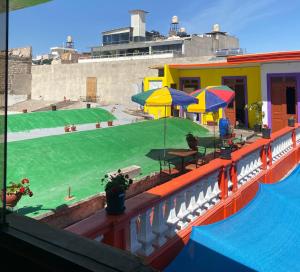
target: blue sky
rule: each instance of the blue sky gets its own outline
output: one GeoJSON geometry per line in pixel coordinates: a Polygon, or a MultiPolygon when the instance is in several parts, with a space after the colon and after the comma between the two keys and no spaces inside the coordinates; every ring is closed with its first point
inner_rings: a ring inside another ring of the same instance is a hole
{"type": "Polygon", "coordinates": [[[12,12],[10,19],[10,47],[19,47],[32,45],[34,54],[47,53],[50,47],[62,45],[68,35],[73,35],[77,48],[81,51],[88,51],[90,46],[101,44],[100,34],[102,31],[130,25],[129,9],[146,9],[149,13],[147,19],[147,30],[157,30],[167,35],[172,15],[176,15],[180,17],[181,26],[186,27],[188,33],[202,33],[210,31],[213,24],[218,22],[221,26],[221,30],[226,31],[240,39],[240,48],[246,48],[248,53],[291,50],[300,50],[300,0],[287,0],[283,1],[275,0],[192,0],[185,1],[180,0],[112,0],[108,1],[102,0],[55,0],[42,5],[12,12]]]}

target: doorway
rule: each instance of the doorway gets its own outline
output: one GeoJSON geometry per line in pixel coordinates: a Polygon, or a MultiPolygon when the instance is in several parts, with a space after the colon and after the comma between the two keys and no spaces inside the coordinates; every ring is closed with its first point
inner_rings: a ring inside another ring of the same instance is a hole
{"type": "Polygon", "coordinates": [[[229,119],[231,125],[241,127],[248,127],[248,115],[246,109],[245,111],[245,106],[247,103],[247,84],[246,77],[223,77],[222,80],[222,84],[227,86],[233,90],[235,91],[235,97],[234,99],[228,106],[225,110],[225,115],[227,119],[229,119]]]}
{"type": "Polygon", "coordinates": [[[180,78],[180,90],[185,92],[189,94],[189,93],[193,93],[192,92],[200,89],[200,78],[180,78]]]}
{"type": "Polygon", "coordinates": [[[87,77],[86,82],[86,98],[87,102],[96,102],[97,86],[97,78],[95,77],[87,77]]]}
{"type": "Polygon", "coordinates": [[[270,83],[271,105],[272,127],[272,132],[280,130],[288,125],[288,119],[292,117],[298,120],[297,118],[298,114],[297,109],[297,78],[292,76],[275,76],[270,78],[270,83]]]}

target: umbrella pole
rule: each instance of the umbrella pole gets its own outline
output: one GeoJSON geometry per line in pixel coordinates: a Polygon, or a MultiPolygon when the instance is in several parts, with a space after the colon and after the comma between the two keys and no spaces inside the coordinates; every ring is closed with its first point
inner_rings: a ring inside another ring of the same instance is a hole
{"type": "Polygon", "coordinates": [[[166,121],[166,107],[165,105],[165,110],[164,125],[164,160],[166,157],[166,134],[167,130],[166,121]]]}

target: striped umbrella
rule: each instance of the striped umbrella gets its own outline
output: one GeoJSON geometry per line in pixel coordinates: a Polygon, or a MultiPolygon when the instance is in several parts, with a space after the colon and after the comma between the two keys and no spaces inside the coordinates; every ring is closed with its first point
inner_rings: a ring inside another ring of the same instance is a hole
{"type": "Polygon", "coordinates": [[[218,109],[227,107],[228,105],[233,99],[235,95],[235,92],[227,86],[222,85],[220,86],[209,86],[205,88],[195,91],[191,93],[191,96],[196,98],[198,99],[198,103],[187,106],[187,111],[190,112],[197,113],[216,112],[218,109]]]}
{"type": "MultiPolygon", "coordinates": [[[[167,87],[162,88],[154,89],[134,95],[131,99],[135,102],[143,106],[165,106],[165,115],[166,117],[166,106],[187,106],[194,103],[198,103],[198,99],[195,97],[189,95],[184,92],[174,89],[167,87]]],[[[166,118],[165,117],[164,125],[164,159],[166,155],[165,149],[166,151],[166,129],[167,131],[166,122],[166,118]]]]}
{"type": "MultiPolygon", "coordinates": [[[[196,113],[200,113],[213,112],[214,124],[218,115],[217,113],[219,109],[227,107],[230,102],[234,99],[235,92],[227,86],[222,85],[220,86],[209,86],[205,88],[192,92],[191,96],[195,97],[199,100],[197,104],[192,104],[186,107],[188,112],[196,113]]],[[[215,124],[214,127],[214,151],[216,146],[215,139],[215,124]]],[[[215,151],[214,154],[215,156],[215,151]]]]}
{"type": "Polygon", "coordinates": [[[162,87],[164,88],[160,88],[151,90],[137,94],[133,96],[132,97],[132,101],[133,101],[143,106],[176,106],[174,105],[181,106],[187,106],[194,103],[198,103],[198,99],[195,97],[189,95],[184,92],[174,89],[166,87],[162,87]]]}

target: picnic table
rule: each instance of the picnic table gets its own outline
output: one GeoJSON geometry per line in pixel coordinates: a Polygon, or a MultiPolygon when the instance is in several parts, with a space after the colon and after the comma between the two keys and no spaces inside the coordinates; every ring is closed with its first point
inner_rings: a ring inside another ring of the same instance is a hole
{"type": "Polygon", "coordinates": [[[168,154],[177,157],[181,159],[181,168],[180,172],[184,172],[184,167],[185,169],[184,162],[185,158],[191,157],[196,155],[198,151],[189,149],[177,149],[179,150],[169,151],[168,154]]]}

